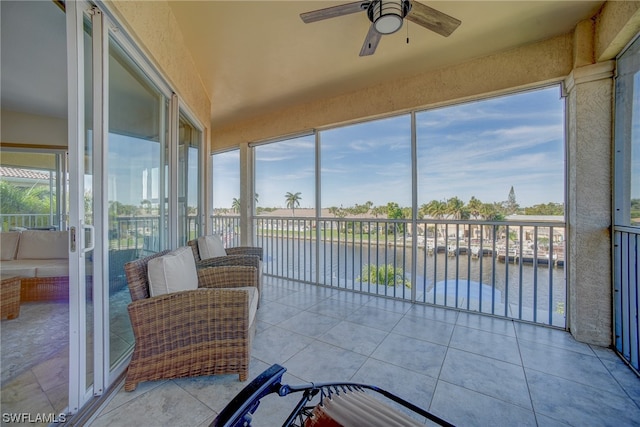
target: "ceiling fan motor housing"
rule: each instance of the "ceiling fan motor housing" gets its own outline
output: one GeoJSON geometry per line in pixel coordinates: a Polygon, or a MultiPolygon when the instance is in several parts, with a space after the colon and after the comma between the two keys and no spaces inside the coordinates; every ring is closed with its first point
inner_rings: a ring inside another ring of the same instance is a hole
{"type": "Polygon", "coordinates": [[[370,2],[367,10],[368,18],[373,23],[375,30],[381,34],[392,34],[399,30],[402,26],[404,17],[408,14],[411,8],[411,4],[409,0],[375,0],[370,2]]]}

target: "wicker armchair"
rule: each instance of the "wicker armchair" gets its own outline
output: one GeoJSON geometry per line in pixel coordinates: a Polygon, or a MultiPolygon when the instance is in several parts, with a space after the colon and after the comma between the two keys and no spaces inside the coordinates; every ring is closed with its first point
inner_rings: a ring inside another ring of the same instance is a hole
{"type": "Polygon", "coordinates": [[[260,299],[262,298],[262,284],[263,278],[262,255],[263,251],[261,247],[253,247],[247,246],[228,248],[224,248],[228,256],[223,256],[204,259],[201,258],[197,238],[186,243],[192,248],[197,268],[228,266],[251,266],[257,268],[258,274],[256,285],[259,291],[260,299]]]}
{"type": "Polygon", "coordinates": [[[141,381],[222,374],[239,374],[239,381],[247,381],[252,337],[255,333],[255,316],[257,301],[253,303],[254,292],[247,285],[256,282],[256,268],[243,266],[198,269],[198,289],[171,293],[150,297],[148,278],[148,262],[152,259],[166,254],[170,251],[164,251],[148,257],[127,263],[125,269],[132,300],[128,307],[135,340],[135,346],[125,382],[125,391],[133,391],[141,381]]]}

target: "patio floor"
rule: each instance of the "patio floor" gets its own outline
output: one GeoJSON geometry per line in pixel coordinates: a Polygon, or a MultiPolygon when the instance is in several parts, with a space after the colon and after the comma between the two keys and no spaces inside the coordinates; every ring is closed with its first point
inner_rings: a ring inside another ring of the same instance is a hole
{"type": "MultiPolygon", "coordinates": [[[[578,343],[566,332],[490,317],[375,297],[265,277],[263,301],[258,313],[257,333],[253,345],[249,381],[276,362],[288,369],[282,383],[295,384],[329,381],[350,381],[378,385],[457,425],[474,426],[617,426],[636,425],[640,419],[640,380],[611,350],[578,343]]],[[[206,426],[248,382],[240,383],[236,374],[142,383],[132,392],[119,391],[94,419],[90,426],[206,426]]],[[[263,400],[254,417],[253,426],[280,426],[300,396],[280,397],[273,395],[263,400]]]]}

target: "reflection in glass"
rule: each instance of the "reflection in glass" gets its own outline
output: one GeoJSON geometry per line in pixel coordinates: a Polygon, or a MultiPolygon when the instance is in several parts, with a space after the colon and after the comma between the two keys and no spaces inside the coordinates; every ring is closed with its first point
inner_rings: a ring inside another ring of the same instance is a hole
{"type": "Polygon", "coordinates": [[[196,238],[200,233],[201,227],[200,220],[199,199],[201,184],[199,169],[199,163],[202,134],[182,113],[179,120],[178,174],[178,245],[183,246],[190,240],[196,238]]]}
{"type": "Polygon", "coordinates": [[[167,220],[162,220],[167,213],[167,166],[166,129],[168,101],[115,41],[110,38],[109,51],[109,111],[108,166],[106,189],[108,202],[109,274],[110,361],[112,369],[130,351],[134,342],[126,307],[130,300],[123,264],[129,261],[146,256],[164,249],[167,233],[167,220]]]}

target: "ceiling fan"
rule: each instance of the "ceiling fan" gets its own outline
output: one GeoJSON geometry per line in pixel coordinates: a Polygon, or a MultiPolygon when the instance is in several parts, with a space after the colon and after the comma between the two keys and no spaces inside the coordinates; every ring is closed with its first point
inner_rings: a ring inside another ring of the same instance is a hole
{"type": "Polygon", "coordinates": [[[360,56],[372,55],[375,51],[382,35],[396,33],[401,27],[405,18],[410,21],[446,37],[450,35],[461,23],[461,21],[444,13],[416,1],[404,0],[375,0],[371,1],[359,1],[303,13],[299,16],[305,23],[309,23],[363,11],[367,12],[368,19],[372,22],[360,52],[360,56]]]}

